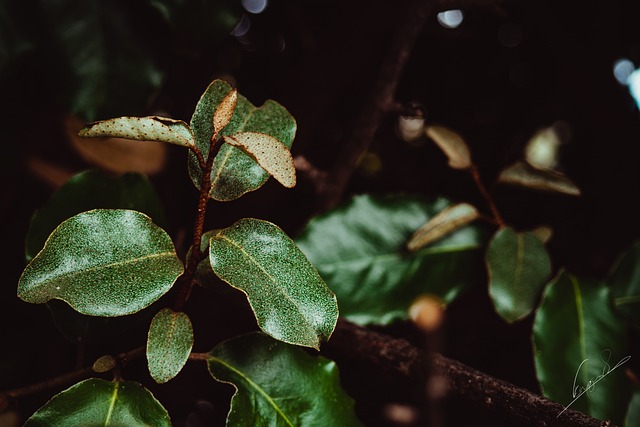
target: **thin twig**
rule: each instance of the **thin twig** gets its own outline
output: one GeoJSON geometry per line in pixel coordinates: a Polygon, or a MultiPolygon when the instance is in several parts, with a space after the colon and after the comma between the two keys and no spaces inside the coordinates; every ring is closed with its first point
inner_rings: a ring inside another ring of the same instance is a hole
{"type": "Polygon", "coordinates": [[[495,221],[498,226],[502,227],[506,224],[498,209],[493,199],[485,187],[479,174],[478,169],[476,165],[472,165],[470,169],[468,169],[478,189],[488,205],[493,215],[495,221]]]}
{"type": "Polygon", "coordinates": [[[302,155],[299,155],[294,158],[294,166],[297,172],[310,182],[314,186],[316,193],[320,193],[327,181],[328,173],[325,171],[318,168],[311,163],[302,155]]]}
{"type": "MultiPolygon", "coordinates": [[[[80,369],[30,385],[11,390],[0,392],[0,410],[8,400],[21,398],[51,389],[58,389],[66,385],[73,383],[97,373],[91,367],[80,369]]],[[[115,358],[117,362],[117,368],[125,367],[129,362],[138,358],[143,355],[145,351],[145,347],[138,347],[138,348],[118,354],[115,358]]]]}
{"type": "Polygon", "coordinates": [[[0,402],[3,398],[12,399],[16,399],[39,393],[39,392],[51,389],[57,389],[66,385],[76,382],[93,374],[94,372],[92,368],[84,368],[49,379],[41,382],[0,393],[0,402]]]}
{"type": "Polygon", "coordinates": [[[492,10],[497,14],[504,15],[504,11],[499,5],[500,0],[412,0],[407,7],[404,21],[396,26],[398,29],[393,38],[378,74],[377,79],[371,89],[369,98],[365,103],[347,139],[342,144],[343,148],[326,179],[322,185],[316,184],[318,190],[318,199],[315,210],[321,212],[334,207],[340,199],[361,157],[368,149],[382,120],[387,114],[398,111],[398,105],[394,98],[398,84],[418,38],[428,18],[443,10],[474,8],[484,8],[492,10]]]}
{"type": "Polygon", "coordinates": [[[188,148],[193,152],[196,157],[197,158],[200,169],[203,170],[206,168],[206,162],[203,155],[201,151],[197,146],[193,145],[188,148]]]}
{"type": "Polygon", "coordinates": [[[196,361],[197,360],[202,360],[207,361],[210,357],[209,353],[194,353],[192,352],[187,359],[196,361]]]}
{"type": "Polygon", "coordinates": [[[327,184],[318,195],[319,199],[316,210],[323,211],[334,207],[340,199],[351,176],[357,165],[358,161],[367,150],[373,140],[376,131],[383,118],[395,105],[394,99],[397,86],[417,38],[421,31],[427,18],[436,8],[437,3],[433,1],[417,0],[412,0],[406,11],[405,23],[398,25],[398,30],[394,36],[383,64],[378,74],[378,78],[371,91],[371,95],[365,104],[348,139],[344,144],[344,149],[339,155],[329,176],[327,184]]]}
{"type": "MultiPolygon", "coordinates": [[[[431,357],[432,366],[447,380],[449,395],[455,396],[473,405],[520,426],[544,426],[561,425],[567,427],[596,427],[613,426],[610,422],[599,420],[568,408],[559,419],[558,414],[565,409],[562,405],[524,389],[476,370],[462,363],[434,352],[431,357]]],[[[323,346],[322,352],[330,357],[342,360],[346,359],[373,366],[379,371],[414,382],[424,382],[426,378],[426,354],[405,340],[391,337],[340,319],[330,341],[323,346]]]]}

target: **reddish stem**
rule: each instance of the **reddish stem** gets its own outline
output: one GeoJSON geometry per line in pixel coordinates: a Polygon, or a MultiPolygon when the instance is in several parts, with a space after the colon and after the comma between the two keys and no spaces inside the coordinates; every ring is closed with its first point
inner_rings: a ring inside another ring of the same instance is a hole
{"type": "Polygon", "coordinates": [[[219,143],[218,132],[214,132],[211,139],[208,156],[202,170],[202,175],[200,189],[200,195],[198,203],[196,218],[194,225],[193,241],[190,256],[188,257],[186,269],[180,280],[181,286],[174,307],[175,311],[182,311],[186,303],[189,299],[195,282],[195,272],[198,265],[204,257],[201,247],[201,243],[210,191],[212,186],[211,175],[214,160],[220,149],[222,144],[219,143]]]}
{"type": "Polygon", "coordinates": [[[475,165],[472,165],[469,171],[478,189],[482,195],[492,212],[496,224],[501,227],[505,226],[505,222],[491,196],[484,185],[479,174],[478,169],[475,165]]]}

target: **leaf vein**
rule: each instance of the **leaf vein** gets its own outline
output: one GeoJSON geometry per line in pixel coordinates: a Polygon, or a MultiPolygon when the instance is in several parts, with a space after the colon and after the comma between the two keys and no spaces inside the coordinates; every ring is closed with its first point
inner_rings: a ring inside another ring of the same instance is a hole
{"type": "MultiPolygon", "coordinates": [[[[241,252],[254,264],[277,286],[278,282],[252,255],[245,251],[243,247],[239,245],[234,241],[223,235],[217,235],[212,238],[219,238],[226,241],[230,244],[235,247],[241,252]]],[[[303,319],[308,320],[306,319],[300,306],[286,291],[283,287],[276,287],[284,297],[293,304],[301,315],[302,315],[303,319]]]]}
{"type": "Polygon", "coordinates": [[[113,412],[117,398],[119,386],[119,382],[115,382],[115,387],[111,398],[110,403],[104,425],[105,427],[109,425],[113,412]]]}
{"type": "Polygon", "coordinates": [[[166,252],[151,254],[127,260],[98,265],[88,268],[64,273],[54,277],[45,279],[43,282],[45,284],[51,281],[55,282],[60,279],[67,278],[91,272],[118,266],[122,266],[149,259],[169,256],[169,258],[174,258],[175,254],[173,251],[168,251],[166,252]]]}
{"type": "Polygon", "coordinates": [[[212,356],[209,360],[214,361],[218,363],[232,372],[237,375],[258,392],[275,410],[281,417],[289,426],[294,427],[293,422],[284,414],[280,408],[276,403],[259,385],[254,382],[242,372],[220,359],[212,356]]]}

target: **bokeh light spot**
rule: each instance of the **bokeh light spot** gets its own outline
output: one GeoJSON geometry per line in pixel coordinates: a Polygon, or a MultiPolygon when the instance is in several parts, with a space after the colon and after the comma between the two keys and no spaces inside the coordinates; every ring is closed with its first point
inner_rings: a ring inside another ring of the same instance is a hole
{"type": "Polygon", "coordinates": [[[628,59],[618,59],[614,64],[613,68],[613,72],[614,76],[619,83],[625,85],[627,84],[630,77],[633,72],[634,72],[635,68],[634,64],[628,59]]]}
{"type": "Polygon", "coordinates": [[[438,13],[437,18],[438,21],[443,27],[452,29],[456,28],[460,26],[464,19],[464,13],[460,10],[456,9],[452,9],[438,13]]]}
{"type": "Polygon", "coordinates": [[[267,0],[242,0],[241,2],[243,7],[246,11],[250,13],[257,14],[262,13],[266,9],[268,2],[267,0]]]}

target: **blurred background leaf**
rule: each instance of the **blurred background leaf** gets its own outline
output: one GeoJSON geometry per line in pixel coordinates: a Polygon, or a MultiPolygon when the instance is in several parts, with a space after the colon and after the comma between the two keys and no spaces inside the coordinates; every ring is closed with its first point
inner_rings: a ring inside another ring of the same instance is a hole
{"type": "Polygon", "coordinates": [[[340,315],[360,324],[386,324],[396,320],[407,318],[409,306],[420,294],[427,293],[438,295],[448,304],[475,281],[479,272],[478,265],[484,234],[479,226],[468,225],[415,252],[409,252],[406,248],[407,243],[415,231],[452,204],[444,198],[432,199],[409,195],[387,196],[360,195],[353,198],[341,207],[314,218],[295,241],[338,297],[340,315]]]}

